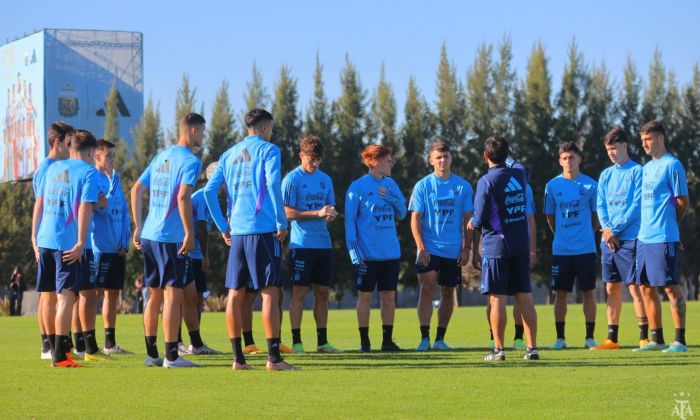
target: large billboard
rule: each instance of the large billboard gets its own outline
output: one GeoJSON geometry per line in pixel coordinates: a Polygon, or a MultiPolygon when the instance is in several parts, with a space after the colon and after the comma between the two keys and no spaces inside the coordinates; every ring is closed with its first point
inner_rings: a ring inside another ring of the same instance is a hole
{"type": "Polygon", "coordinates": [[[119,136],[133,146],[132,129],[139,121],[143,113],[143,69],[142,34],[137,32],[84,30],[46,29],[0,47],[0,91],[5,91],[0,96],[0,112],[4,114],[2,148],[0,152],[0,182],[14,181],[30,179],[35,169],[47,153],[46,129],[52,122],[62,120],[77,128],[89,130],[99,138],[103,135],[106,115],[105,102],[112,86],[117,90],[117,113],[119,136]]]}
{"type": "Polygon", "coordinates": [[[40,32],[0,47],[0,113],[3,117],[2,132],[2,143],[0,147],[0,182],[5,182],[30,178],[38,165],[46,154],[45,141],[44,90],[44,34],[40,32]]]}

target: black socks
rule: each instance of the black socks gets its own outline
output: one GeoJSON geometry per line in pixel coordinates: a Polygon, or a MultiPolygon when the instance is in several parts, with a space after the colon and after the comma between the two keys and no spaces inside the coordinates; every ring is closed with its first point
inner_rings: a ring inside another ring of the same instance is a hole
{"type": "Polygon", "coordinates": [[[557,339],[565,339],[565,322],[555,322],[556,333],[557,335],[557,339]]]}
{"type": "Polygon", "coordinates": [[[280,343],[280,338],[271,338],[267,339],[268,351],[268,361],[274,363],[278,363],[282,361],[279,345],[280,343]]]}
{"type": "Polygon", "coordinates": [[[116,346],[116,335],[115,328],[105,328],[105,348],[110,349],[116,346]]]}
{"type": "Polygon", "coordinates": [[[327,328],[317,328],[317,346],[319,347],[324,345],[328,343],[327,336],[327,328]]]}
{"type": "Polygon", "coordinates": [[[617,325],[608,325],[608,339],[613,342],[616,343],[618,342],[618,332],[619,326],[617,325]]]}
{"type": "Polygon", "coordinates": [[[243,335],[244,345],[247,346],[255,344],[253,337],[252,331],[243,331],[242,333],[243,335]]]}
{"type": "Polygon", "coordinates": [[[145,336],[145,340],[148,357],[157,358],[159,357],[157,346],[157,336],[145,336]]]}
{"type": "Polygon", "coordinates": [[[246,362],[243,351],[242,352],[241,336],[236,338],[231,338],[230,340],[232,347],[235,362],[241,364],[245,364],[246,362]]]}
{"type": "Polygon", "coordinates": [[[192,346],[198,348],[203,346],[204,344],[201,338],[199,330],[197,330],[189,332],[190,340],[192,346]]]}

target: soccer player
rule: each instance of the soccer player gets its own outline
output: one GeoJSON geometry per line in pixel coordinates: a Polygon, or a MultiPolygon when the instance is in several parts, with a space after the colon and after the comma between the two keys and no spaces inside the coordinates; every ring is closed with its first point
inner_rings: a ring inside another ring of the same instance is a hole
{"type": "Polygon", "coordinates": [[[194,248],[194,229],[192,219],[192,191],[202,170],[200,160],[192,153],[192,149],[201,146],[205,131],[205,119],[200,115],[192,112],[185,115],[179,123],[179,136],[178,143],[158,153],[131,189],[131,203],[135,226],[133,240],[135,247],[142,250],[144,255],[144,275],[149,297],[144,314],[144,326],[147,354],[144,366],[161,366],[165,368],[196,367],[200,366],[178,355],[177,337],[182,315],[183,300],[196,294],[186,294],[184,288],[194,289],[191,262],[189,254],[194,248]],[[158,356],[157,344],[158,312],[163,303],[163,326],[165,342],[165,361],[158,356]],[[142,215],[143,194],[149,189],[149,212],[144,224],[142,215]]]}
{"type": "Polygon", "coordinates": [[[557,339],[552,349],[559,350],[567,347],[565,339],[565,320],[567,308],[567,295],[573,291],[574,277],[578,282],[578,288],[583,295],[583,306],[586,333],[585,348],[592,348],[597,345],[593,337],[595,327],[596,303],[594,294],[596,277],[596,250],[594,233],[598,228],[598,221],[596,215],[596,201],[597,183],[589,177],[581,173],[579,168],[582,161],[582,152],[574,142],[566,141],[559,146],[559,162],[563,173],[546,183],[544,212],[549,226],[554,235],[552,250],[552,288],[555,292],[554,310],[557,339]]]}
{"type": "Polygon", "coordinates": [[[309,286],[313,284],[314,298],[314,316],[317,328],[317,351],[323,353],[336,353],[340,351],[327,341],[327,329],[329,286],[332,278],[332,244],[326,223],[335,220],[338,214],[335,208],[335,201],[332,181],[328,175],[319,169],[323,153],[323,145],[319,137],[313,135],[302,138],[299,144],[301,165],[289,173],[282,181],[284,207],[287,218],[291,223],[290,246],[290,268],[292,291],[289,313],[293,343],[292,349],[296,353],[305,353],[301,337],[301,325],[304,301],[309,286]]]}
{"type": "Polygon", "coordinates": [[[416,351],[426,351],[431,349],[429,329],[433,310],[432,301],[436,288],[439,284],[441,297],[438,312],[437,333],[432,348],[436,350],[452,350],[444,341],[446,330],[454,309],[455,287],[461,283],[461,267],[468,263],[472,240],[472,231],[464,230],[473,213],[472,188],[468,182],[451,171],[452,155],[448,144],[438,140],[431,145],[429,153],[429,162],[435,171],[416,183],[411,198],[409,208],[412,212],[411,221],[411,229],[417,247],[416,266],[420,288],[420,293],[417,308],[421,339],[416,351]]]}
{"type": "Polygon", "coordinates": [[[654,120],[645,124],[641,130],[642,145],[645,153],[653,159],[643,165],[641,208],[641,224],[638,238],[636,259],[637,273],[637,282],[640,286],[651,331],[650,342],[634,351],[648,351],[661,349],[665,352],[687,352],[687,345],[685,339],[686,301],[677,276],[677,256],[681,242],[679,224],[689,206],[688,191],[685,171],[680,161],[667,151],[665,145],[665,130],[661,123],[654,120]],[[675,339],[670,347],[665,344],[663,335],[661,307],[656,287],[663,287],[669,299],[675,330],[675,339]]]}
{"type": "Polygon", "coordinates": [[[225,241],[231,248],[227,267],[226,286],[229,290],[226,313],[229,336],[234,354],[233,370],[250,369],[241,348],[241,308],[246,292],[246,287],[256,290],[261,289],[263,301],[262,316],[268,344],[268,359],[266,367],[268,371],[293,370],[300,369],[283,361],[279,351],[280,313],[278,304],[281,284],[281,262],[282,242],[287,234],[287,222],[283,207],[280,171],[281,156],[279,148],[269,142],[273,128],[273,116],[264,109],[253,109],[246,114],[245,119],[248,136],[223,154],[214,173],[204,189],[207,205],[215,222],[225,241]],[[230,227],[224,217],[218,203],[217,190],[224,182],[230,200],[230,227]]]}
{"type": "MultiPolygon", "coordinates": [[[[59,160],[67,159],[69,154],[68,143],[66,139],[71,137],[74,130],[73,127],[63,122],[53,122],[49,128],[47,135],[47,141],[50,148],[47,158],[43,160],[35,172],[32,180],[35,199],[32,218],[32,244],[37,262],[39,262],[40,253],[37,243],[37,235],[42,214],[44,185],[46,171],[51,164],[59,160]]],[[[37,275],[37,284],[36,289],[39,294],[39,299],[37,311],[37,318],[42,342],[41,359],[46,360],[51,359],[55,338],[55,309],[57,301],[57,297],[55,289],[56,285],[53,277],[43,278],[37,275]]]]}
{"type": "MultiPolygon", "coordinates": [[[[522,163],[515,161],[510,155],[505,162],[506,167],[511,168],[519,169],[524,172],[526,183],[526,210],[530,247],[530,271],[532,271],[536,264],[536,236],[535,207],[534,196],[529,181],[529,173],[522,163]]],[[[524,328],[522,315],[517,302],[514,302],[512,313],[514,320],[514,326],[515,332],[513,346],[513,350],[526,350],[527,347],[524,341],[524,328]]],[[[474,251],[472,254],[472,265],[478,268],[481,264],[481,258],[479,248],[479,237],[475,234],[474,243],[474,251]]],[[[487,322],[490,324],[491,305],[487,301],[486,314],[487,322]]],[[[489,327],[491,340],[491,349],[494,349],[494,345],[493,330],[489,327]]]]}
{"type": "Polygon", "coordinates": [[[104,297],[102,315],[105,332],[105,344],[102,352],[106,354],[134,354],[120,347],[116,341],[116,327],[117,305],[120,293],[124,286],[126,270],[126,255],[128,251],[131,233],[127,202],[122,190],[122,186],[119,174],[115,169],[115,144],[101,138],[97,143],[97,149],[95,153],[95,165],[99,173],[98,179],[101,191],[105,191],[107,206],[101,209],[96,209],[93,216],[93,228],[91,234],[95,256],[96,278],[96,286],[103,291],[104,297]]]}
{"type": "Polygon", "coordinates": [[[539,355],[536,343],[537,317],[532,298],[530,279],[530,238],[528,230],[527,213],[528,199],[526,193],[526,178],[523,170],[507,167],[505,161],[509,154],[509,146],[506,140],[500,137],[493,136],[486,139],[483,156],[489,167],[488,173],[478,180],[474,202],[474,217],[467,227],[471,230],[482,229],[482,260],[480,266],[482,272],[481,293],[488,296],[491,309],[490,322],[494,334],[494,350],[485,357],[486,361],[502,361],[506,358],[504,350],[504,333],[507,320],[506,309],[507,296],[514,296],[522,317],[528,345],[524,358],[528,360],[539,360],[539,355]]]}
{"type": "Polygon", "coordinates": [[[69,333],[73,306],[79,290],[83,272],[82,265],[84,261],[83,254],[85,244],[89,241],[88,232],[94,205],[98,200],[97,171],[93,166],[96,141],[92,134],[83,130],[76,130],[70,140],[69,159],[57,161],[48,167],[44,176],[43,201],[41,218],[36,240],[39,252],[38,271],[38,279],[42,284],[54,280],[57,297],[57,305],[55,309],[55,341],[53,351],[53,367],[81,367],[72,360],[70,353],[69,333]]]}
{"type": "MultiPolygon", "coordinates": [[[[194,233],[195,231],[194,248],[190,253],[193,272],[195,288],[185,288],[185,299],[183,303],[183,318],[188,328],[191,344],[187,347],[182,344],[181,333],[178,334],[178,353],[183,354],[206,355],[217,355],[222,353],[207,346],[202,340],[200,331],[201,319],[201,309],[204,302],[204,294],[207,290],[207,274],[209,270],[208,245],[208,236],[213,221],[207,207],[203,189],[199,189],[192,194],[194,233]]],[[[206,170],[208,180],[218,164],[214,162],[208,166],[206,170]]]]}
{"type": "Polygon", "coordinates": [[[393,157],[390,149],[381,145],[372,144],[366,147],[362,153],[363,162],[369,169],[369,173],[354,181],[347,190],[345,206],[345,221],[346,243],[352,263],[357,266],[356,283],[358,293],[357,314],[361,345],[360,352],[371,352],[369,333],[370,305],[373,291],[377,289],[380,295],[383,338],[381,350],[389,352],[401,350],[392,338],[395,309],[395,295],[398,282],[400,250],[396,227],[396,220],[403,220],[407,211],[405,199],[395,181],[390,177],[393,164],[393,157]]]}
{"type": "Polygon", "coordinates": [[[599,178],[597,196],[597,211],[602,233],[601,247],[602,279],[605,284],[607,295],[608,336],[606,340],[592,349],[599,350],[619,350],[618,335],[621,306],[621,294],[623,285],[627,287],[633,299],[635,311],[640,331],[640,347],[648,343],[648,323],[640,291],[636,283],[635,263],[638,231],[640,227],[640,211],[642,187],[642,166],[630,159],[628,155],[628,137],[623,129],[615,127],[605,135],[604,144],[607,153],[613,165],[602,172],[599,178]]]}

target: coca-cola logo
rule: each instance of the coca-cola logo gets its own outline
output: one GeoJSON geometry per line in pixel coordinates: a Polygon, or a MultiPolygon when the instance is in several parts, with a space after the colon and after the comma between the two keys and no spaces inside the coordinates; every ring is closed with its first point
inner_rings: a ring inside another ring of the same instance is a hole
{"type": "Polygon", "coordinates": [[[525,197],[524,193],[518,193],[518,194],[506,196],[505,203],[507,205],[509,205],[523,202],[525,201],[525,197]]]}

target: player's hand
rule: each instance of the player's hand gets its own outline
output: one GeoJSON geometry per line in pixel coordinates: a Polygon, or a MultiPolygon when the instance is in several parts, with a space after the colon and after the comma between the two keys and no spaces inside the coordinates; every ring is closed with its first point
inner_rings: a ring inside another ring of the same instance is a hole
{"type": "Polygon", "coordinates": [[[100,192],[98,196],[98,201],[96,204],[95,208],[100,209],[105,208],[108,206],[108,202],[106,196],[102,193],[100,192]]]}
{"type": "Polygon", "coordinates": [[[320,218],[325,218],[327,222],[328,221],[332,221],[336,218],[338,213],[335,209],[335,207],[330,205],[326,205],[320,210],[319,210],[318,214],[320,218]]]}
{"type": "Polygon", "coordinates": [[[472,254],[472,265],[475,270],[481,271],[482,269],[481,255],[476,251],[475,250],[472,254]]]}
{"type": "Polygon", "coordinates": [[[428,251],[424,250],[419,250],[417,254],[417,256],[416,260],[418,264],[426,268],[429,264],[431,255],[430,255],[428,251]]]}
{"type": "Polygon", "coordinates": [[[532,270],[535,268],[537,261],[536,253],[535,252],[533,256],[532,252],[529,256],[529,262],[530,270],[532,270]]]}
{"type": "Polygon", "coordinates": [[[602,237],[609,249],[614,253],[619,249],[621,245],[620,245],[619,241],[612,232],[611,229],[606,228],[602,230],[602,237]]]}
{"type": "Polygon", "coordinates": [[[178,254],[182,255],[186,255],[191,251],[194,249],[194,236],[189,234],[185,233],[182,244],[181,248],[178,250],[178,254]]]}
{"type": "Polygon", "coordinates": [[[204,257],[202,261],[202,265],[201,268],[202,272],[207,273],[210,271],[210,266],[208,257],[204,257]]]}
{"type": "Polygon", "coordinates": [[[226,232],[222,232],[221,234],[226,244],[226,245],[230,247],[231,245],[232,240],[231,239],[230,233],[228,231],[226,232]]]}
{"type": "Polygon", "coordinates": [[[118,250],[118,255],[122,256],[126,255],[128,251],[126,250],[128,249],[122,248],[120,246],[119,252],[118,250]]]}
{"type": "Polygon", "coordinates": [[[461,251],[459,256],[457,260],[457,266],[461,267],[465,266],[468,262],[469,261],[469,257],[470,249],[465,249],[461,251]]]}
{"type": "Polygon", "coordinates": [[[82,257],[83,249],[84,245],[78,242],[72,249],[63,252],[62,257],[62,261],[67,264],[72,264],[79,261],[82,257]]]}
{"type": "Polygon", "coordinates": [[[382,186],[381,186],[377,188],[378,194],[379,192],[380,197],[391,204],[396,204],[401,201],[401,199],[398,194],[389,189],[382,186]]]}
{"type": "Polygon", "coordinates": [[[471,220],[470,220],[467,225],[467,229],[470,231],[474,231],[475,230],[473,224],[471,220]]]}
{"type": "Polygon", "coordinates": [[[141,238],[141,234],[140,230],[137,226],[134,231],[132,242],[134,245],[136,249],[141,250],[142,248],[141,238]]]}
{"type": "Polygon", "coordinates": [[[34,251],[35,257],[36,262],[38,263],[40,258],[40,252],[35,238],[32,238],[32,246],[34,251]]]}
{"type": "Polygon", "coordinates": [[[678,245],[678,249],[680,252],[684,252],[685,250],[684,244],[679,239],[678,245]]]}
{"type": "Polygon", "coordinates": [[[276,237],[279,242],[283,242],[287,235],[288,231],[287,229],[282,229],[284,230],[278,230],[276,234],[276,237]]]}

